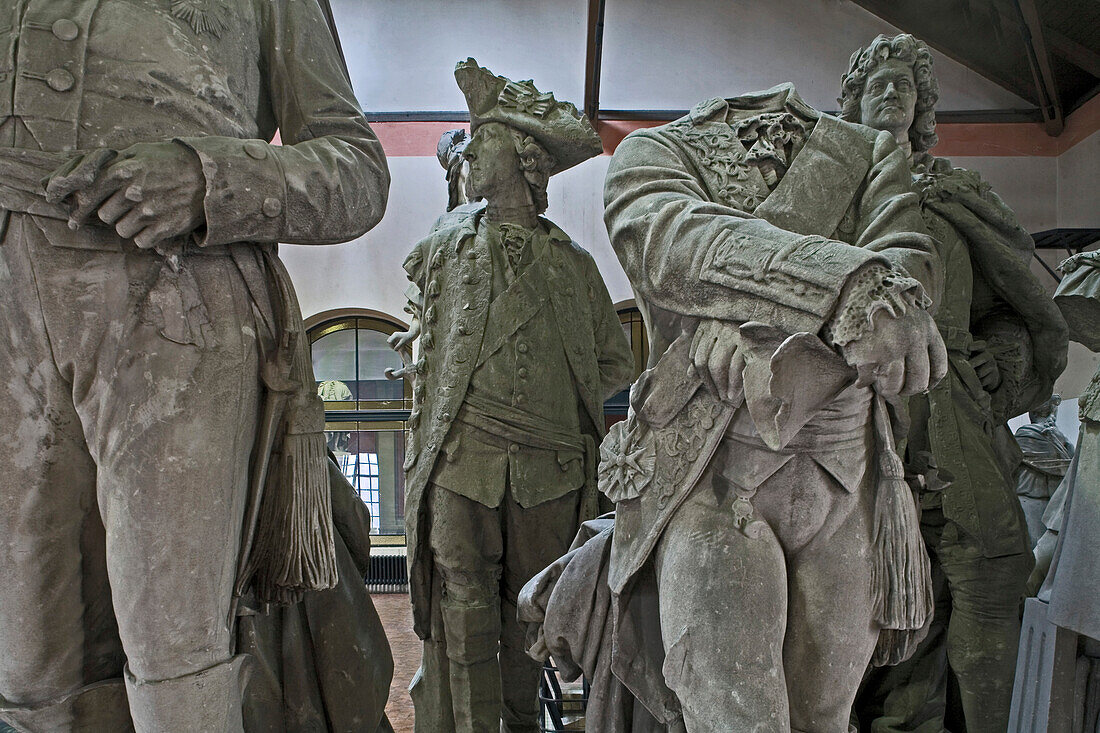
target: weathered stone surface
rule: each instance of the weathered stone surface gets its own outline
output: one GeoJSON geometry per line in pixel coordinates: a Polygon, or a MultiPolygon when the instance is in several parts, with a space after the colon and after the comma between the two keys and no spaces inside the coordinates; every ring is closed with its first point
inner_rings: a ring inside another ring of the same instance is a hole
{"type": "Polygon", "coordinates": [[[1055,393],[1046,403],[1028,413],[1032,423],[1019,427],[1014,436],[1023,453],[1023,460],[1016,474],[1017,495],[1023,509],[1030,541],[1033,547],[1046,530],[1042,518],[1051,498],[1064,477],[1074,453],[1073,446],[1057,426],[1056,419],[1061,397],[1055,393]]]}
{"type": "Polygon", "coordinates": [[[237,654],[235,609],[251,605],[243,596],[286,602],[337,583],[337,556],[319,403],[296,299],[274,248],[277,242],[331,243],[356,237],[380,220],[389,180],[382,151],[354,99],[322,1],[250,0],[234,3],[144,0],[17,0],[0,4],[5,70],[0,85],[0,320],[0,477],[0,676],[0,716],[27,730],[241,731],[245,655],[237,654]],[[278,128],[284,145],[268,144],[278,128]]]}
{"type": "Polygon", "coordinates": [[[927,389],[947,368],[944,348],[926,308],[941,295],[942,270],[911,191],[907,162],[891,136],[825,116],[802,102],[788,84],[761,93],[699,103],[685,119],[630,135],[615,152],[605,186],[605,222],[647,318],[652,354],[649,368],[632,388],[629,418],[616,426],[601,447],[600,489],[617,501],[614,529],[601,533],[556,571],[569,586],[540,575],[525,591],[524,617],[543,624],[545,647],[609,687],[594,694],[612,709],[594,712],[595,730],[630,730],[635,719],[648,730],[845,730],[856,689],[869,660],[894,661],[907,655],[930,614],[931,590],[912,497],[902,478],[886,399],[927,389]],[[593,594],[592,583],[571,566],[580,561],[607,574],[606,596],[597,582],[590,623],[615,626],[545,635],[588,604],[572,594],[593,594]],[[609,674],[590,644],[612,647],[609,674]],[[592,542],[611,544],[604,569],[599,549],[587,550],[592,542]],[[600,597],[614,612],[599,612],[600,597]]]}
{"type": "Polygon", "coordinates": [[[419,357],[413,366],[414,404],[406,447],[406,511],[414,624],[425,644],[421,669],[411,687],[418,731],[536,731],[538,664],[526,656],[515,606],[518,591],[529,578],[565,551],[581,519],[595,515],[596,446],[604,431],[603,402],[630,381],[634,360],[603,282],[591,257],[555,225],[537,215],[545,210],[548,177],[599,153],[603,146],[589,123],[573,106],[538,91],[530,81],[516,83],[482,69],[472,59],[458,64],[454,74],[470,106],[473,134],[461,153],[468,167],[467,190],[486,203],[461,206],[443,216],[406,259],[415,328],[390,342],[399,349],[419,335],[419,357]]]}
{"type": "Polygon", "coordinates": [[[873,673],[859,704],[862,716],[883,731],[943,727],[947,696],[946,659],[959,682],[968,731],[1000,732],[1006,728],[1019,629],[1018,608],[1031,562],[1023,514],[1014,491],[1014,476],[1022,457],[1005,424],[1007,419],[1046,400],[1066,361],[1066,324],[1028,265],[1034,245],[1008,208],[975,172],[954,167],[929,152],[936,143],[934,112],[939,92],[928,46],[905,33],[892,38],[881,36],[855,54],[842,88],[842,117],[890,133],[906,153],[925,222],[935,241],[944,269],[943,296],[934,319],[948,350],[949,366],[946,378],[928,392],[908,400],[912,424],[907,445],[908,471],[926,475],[920,496],[922,530],[938,581],[936,614],[927,637],[912,658],[897,668],[873,673]]]}

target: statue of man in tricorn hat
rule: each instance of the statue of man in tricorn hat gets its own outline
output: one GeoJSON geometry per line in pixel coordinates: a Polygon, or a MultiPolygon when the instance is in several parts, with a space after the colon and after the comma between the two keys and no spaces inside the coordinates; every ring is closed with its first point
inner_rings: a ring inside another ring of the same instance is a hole
{"type": "Polygon", "coordinates": [[[604,432],[603,402],[630,381],[634,359],[594,260],[555,225],[539,216],[546,208],[548,178],[602,152],[602,142],[589,122],[574,106],[538,91],[531,81],[514,82],[493,74],[471,59],[458,64],[454,73],[469,105],[473,135],[462,153],[469,166],[469,191],[486,203],[449,212],[412,251],[404,265],[419,294],[412,306],[421,328],[406,464],[406,516],[415,629],[425,643],[421,669],[412,685],[417,731],[537,731],[539,664],[526,656],[515,604],[520,587],[568,548],[580,521],[595,513],[596,448],[604,432]]]}

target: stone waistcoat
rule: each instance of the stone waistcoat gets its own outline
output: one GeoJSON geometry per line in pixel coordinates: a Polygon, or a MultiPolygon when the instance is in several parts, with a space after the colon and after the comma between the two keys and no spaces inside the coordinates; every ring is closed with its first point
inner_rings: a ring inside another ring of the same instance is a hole
{"type": "MultiPolygon", "coordinates": [[[[126,148],[136,143],[178,141],[198,155],[206,180],[206,228],[195,235],[199,246],[247,242],[341,242],[362,233],[353,229],[365,208],[381,215],[388,179],[382,150],[355,101],[327,22],[317,3],[286,0],[236,0],[231,3],[175,3],[163,0],[9,0],[0,4],[0,146],[55,152],[126,148]],[[267,143],[279,129],[284,146],[267,143]],[[360,191],[358,196],[343,196],[340,191],[360,191]]],[[[55,246],[118,251],[123,243],[110,229],[87,227],[73,233],[64,221],[36,220],[55,246]]],[[[0,211],[0,230],[9,214],[0,211]]]]}
{"type": "MultiPolygon", "coordinates": [[[[553,311],[538,288],[546,286],[542,277],[533,277],[533,286],[525,288],[533,313],[491,353],[479,355],[480,365],[471,374],[469,395],[516,408],[555,425],[560,430],[580,436],[578,396],[553,311]]],[[[442,447],[443,455],[432,476],[433,483],[492,508],[499,505],[508,486],[519,505],[529,507],[550,500],[580,487],[584,481],[583,457],[572,451],[557,451],[499,438],[463,421],[461,410],[442,447]]],[[[493,303],[524,274],[537,275],[528,269],[540,266],[550,244],[545,232],[537,232],[527,246],[515,277],[511,273],[495,226],[482,220],[477,236],[490,252],[493,283],[490,296],[493,303]]],[[[491,312],[487,330],[493,330],[492,319],[519,315],[514,311],[499,316],[491,312]]]]}

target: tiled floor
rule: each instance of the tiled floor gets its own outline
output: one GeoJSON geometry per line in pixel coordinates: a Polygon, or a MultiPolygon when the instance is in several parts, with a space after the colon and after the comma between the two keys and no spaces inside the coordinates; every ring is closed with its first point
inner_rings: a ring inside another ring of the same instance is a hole
{"type": "Polygon", "coordinates": [[[383,623],[393,653],[395,668],[387,709],[387,713],[396,733],[413,733],[413,709],[408,687],[420,663],[421,653],[421,643],[413,631],[411,605],[407,594],[373,594],[372,599],[383,623]]]}

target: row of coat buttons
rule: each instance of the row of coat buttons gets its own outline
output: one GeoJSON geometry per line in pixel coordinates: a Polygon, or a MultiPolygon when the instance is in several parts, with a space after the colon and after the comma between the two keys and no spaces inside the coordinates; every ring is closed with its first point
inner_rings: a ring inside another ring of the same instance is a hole
{"type": "MultiPolygon", "coordinates": [[[[53,90],[59,92],[65,92],[70,90],[75,86],[76,80],[72,73],[63,68],[57,68],[48,72],[43,76],[33,75],[24,73],[25,76],[43,81],[53,90]]],[[[70,42],[75,40],[79,37],[80,29],[76,22],[70,19],[65,18],[54,21],[49,27],[50,32],[61,41],[70,42]]],[[[36,26],[31,23],[27,23],[31,28],[36,26]]]]}

